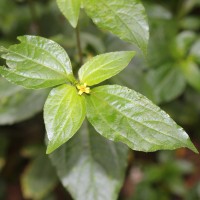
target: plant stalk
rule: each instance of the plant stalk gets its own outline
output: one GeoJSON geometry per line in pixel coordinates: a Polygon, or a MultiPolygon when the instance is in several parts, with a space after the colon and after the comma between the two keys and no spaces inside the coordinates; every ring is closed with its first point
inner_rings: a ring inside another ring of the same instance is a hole
{"type": "Polygon", "coordinates": [[[83,63],[83,55],[81,46],[80,33],[79,26],[77,25],[76,29],[75,27],[76,37],[77,47],[79,58],[79,62],[81,66],[83,63]]]}
{"type": "Polygon", "coordinates": [[[32,24],[31,31],[32,34],[39,34],[39,25],[37,21],[37,14],[35,6],[33,0],[28,0],[28,4],[32,20],[32,24]]]}

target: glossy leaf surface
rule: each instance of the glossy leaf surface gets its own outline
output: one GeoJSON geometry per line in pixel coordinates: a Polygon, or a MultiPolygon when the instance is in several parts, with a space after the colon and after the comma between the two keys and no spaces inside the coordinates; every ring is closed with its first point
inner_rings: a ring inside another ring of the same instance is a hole
{"type": "Polygon", "coordinates": [[[75,28],[77,25],[78,20],[79,16],[80,8],[81,4],[81,0],[57,0],[57,3],[59,8],[63,14],[69,21],[71,25],[75,28]]]}
{"type": "Polygon", "coordinates": [[[80,69],[78,75],[79,73],[79,78],[80,82],[85,83],[90,86],[97,84],[117,74],[125,68],[129,63],[135,54],[135,52],[129,51],[125,51],[123,52],[116,52],[108,53],[96,56],[84,64],[80,69]]]}
{"type": "Polygon", "coordinates": [[[46,155],[42,154],[43,155],[40,155],[36,158],[28,165],[21,178],[22,190],[24,198],[31,199],[44,199],[49,192],[54,188],[58,181],[58,179],[56,175],[56,172],[51,163],[46,155]]]}
{"type": "Polygon", "coordinates": [[[68,56],[63,48],[56,43],[50,40],[41,37],[35,36],[25,36],[21,37],[17,37],[22,43],[10,46],[8,49],[2,49],[2,51],[6,53],[0,57],[6,59],[6,63],[9,68],[4,67],[0,67],[0,74],[5,77],[9,81],[18,85],[21,85],[27,88],[35,89],[51,87],[67,82],[72,81],[73,83],[74,79],[72,72],[71,64],[68,56]]]}
{"type": "Polygon", "coordinates": [[[84,0],[84,7],[88,15],[92,18],[93,22],[103,29],[110,31],[122,39],[131,43],[135,44],[142,50],[144,54],[146,54],[149,35],[149,30],[148,26],[147,19],[143,5],[141,4],[139,0],[114,0],[110,1],[106,0],[84,0]]]}
{"type": "Polygon", "coordinates": [[[67,141],[73,136],[80,127],[85,117],[85,100],[83,96],[78,95],[78,92],[74,86],[64,84],[60,86],[53,89],[50,93],[45,104],[44,109],[44,119],[48,138],[49,142],[47,149],[47,153],[50,153],[67,141]]]}
{"type": "Polygon", "coordinates": [[[18,122],[22,121],[31,117],[42,110],[43,106],[48,94],[49,90],[39,90],[35,91],[31,90],[26,90],[19,86],[17,86],[13,85],[3,78],[0,77],[0,125],[12,124],[18,122]]]}
{"type": "Polygon", "coordinates": [[[111,140],[124,142],[127,145],[134,150],[149,152],[164,149],[174,149],[182,147],[187,147],[197,152],[189,138],[182,128],[177,125],[168,115],[144,96],[125,87],[114,85],[112,86],[104,86],[95,88],[91,91],[91,95],[86,95],[87,107],[87,116],[90,122],[101,135],[111,140]]]}
{"type": "Polygon", "coordinates": [[[95,132],[93,128],[84,123],[78,133],[70,140],[60,148],[51,154],[50,157],[52,162],[56,168],[63,185],[70,193],[74,200],[116,200],[121,187],[123,182],[125,169],[127,164],[127,155],[128,151],[127,147],[120,143],[115,143],[105,139],[101,136],[95,132]]]}

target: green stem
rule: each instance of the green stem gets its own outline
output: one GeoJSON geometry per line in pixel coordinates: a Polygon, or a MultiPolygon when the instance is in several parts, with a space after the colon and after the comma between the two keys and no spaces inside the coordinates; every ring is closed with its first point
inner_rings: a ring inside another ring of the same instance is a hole
{"type": "Polygon", "coordinates": [[[37,20],[37,14],[35,6],[33,0],[28,0],[28,3],[31,15],[32,21],[33,26],[32,27],[33,30],[32,31],[36,34],[40,33],[39,32],[39,26],[37,20]]]}
{"type": "Polygon", "coordinates": [[[77,25],[76,29],[75,30],[76,34],[76,38],[77,46],[79,57],[79,62],[81,66],[83,63],[83,57],[81,45],[80,34],[79,26],[77,25]]]}
{"type": "Polygon", "coordinates": [[[29,7],[31,15],[33,22],[36,22],[36,18],[37,18],[36,14],[36,10],[34,4],[32,0],[28,0],[29,7]]]}

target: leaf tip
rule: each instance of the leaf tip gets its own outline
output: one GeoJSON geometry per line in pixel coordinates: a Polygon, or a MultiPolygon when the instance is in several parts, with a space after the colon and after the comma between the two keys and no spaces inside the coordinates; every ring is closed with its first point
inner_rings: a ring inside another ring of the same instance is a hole
{"type": "Polygon", "coordinates": [[[199,152],[197,148],[192,144],[190,147],[190,148],[194,153],[199,154],[199,152]]]}
{"type": "Polygon", "coordinates": [[[51,154],[52,153],[66,142],[65,140],[61,141],[56,140],[52,140],[50,141],[49,141],[47,146],[46,153],[47,154],[51,154]]]}
{"type": "Polygon", "coordinates": [[[194,153],[199,154],[199,152],[197,148],[195,146],[190,139],[188,139],[187,146],[184,147],[186,147],[194,152],[194,153]]]}
{"type": "Polygon", "coordinates": [[[136,52],[134,51],[129,51],[129,54],[132,59],[136,54],[136,52]]]}
{"type": "Polygon", "coordinates": [[[48,141],[46,152],[46,154],[50,154],[58,148],[57,144],[56,146],[55,143],[52,142],[54,141],[48,141]]]}
{"type": "Polygon", "coordinates": [[[74,29],[78,28],[77,27],[78,21],[69,21],[69,22],[74,29]]]}
{"type": "Polygon", "coordinates": [[[46,154],[51,154],[55,149],[52,148],[51,145],[48,145],[46,150],[46,154]]]}

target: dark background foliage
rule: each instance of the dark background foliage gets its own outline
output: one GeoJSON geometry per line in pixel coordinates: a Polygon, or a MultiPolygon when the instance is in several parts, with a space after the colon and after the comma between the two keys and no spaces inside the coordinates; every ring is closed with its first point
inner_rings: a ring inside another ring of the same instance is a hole
{"type": "MultiPolygon", "coordinates": [[[[139,54],[127,68],[109,82],[125,85],[145,95],[168,113],[180,125],[185,129],[198,149],[200,149],[200,46],[200,2],[193,0],[166,1],[162,0],[151,1],[143,0],[148,15],[150,30],[150,36],[149,49],[147,59],[139,54]]],[[[55,171],[45,154],[45,147],[44,143],[45,131],[42,113],[42,108],[49,90],[37,91],[27,90],[10,84],[0,77],[0,199],[10,200],[33,199],[43,199],[47,200],[62,199],[71,199],[58,180],[55,171]]],[[[186,149],[179,149],[175,151],[162,151],[153,153],[129,152],[129,162],[124,185],[120,193],[119,199],[124,200],[173,200],[195,200],[200,199],[200,163],[199,156],[186,149]]],[[[0,46],[8,46],[17,42],[15,37],[27,34],[43,36],[52,39],[62,45],[69,54],[76,72],[79,67],[79,61],[75,33],[58,9],[54,0],[0,0],[0,46]]],[[[107,32],[100,31],[82,11],[79,22],[81,33],[81,44],[85,60],[94,55],[110,51],[132,49],[130,45],[118,39],[107,32]]]]}

